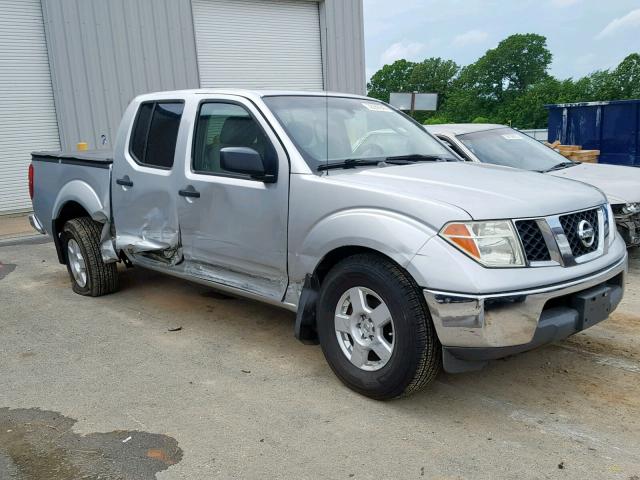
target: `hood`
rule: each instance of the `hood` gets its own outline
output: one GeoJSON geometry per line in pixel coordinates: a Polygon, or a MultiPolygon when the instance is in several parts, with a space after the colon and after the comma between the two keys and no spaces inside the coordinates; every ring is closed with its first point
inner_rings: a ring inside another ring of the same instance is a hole
{"type": "Polygon", "coordinates": [[[640,168],[614,165],[582,163],[583,164],[552,172],[548,174],[558,177],[580,181],[595,186],[604,192],[611,204],[619,204],[640,202],[640,168]]]}
{"type": "Polygon", "coordinates": [[[549,175],[486,164],[455,162],[424,163],[376,168],[331,171],[332,180],[367,187],[377,191],[392,191],[406,197],[425,198],[449,204],[465,210],[473,219],[490,219],[547,216],[591,207],[605,203],[605,197],[596,189],[578,182],[559,179],[549,175]]]}

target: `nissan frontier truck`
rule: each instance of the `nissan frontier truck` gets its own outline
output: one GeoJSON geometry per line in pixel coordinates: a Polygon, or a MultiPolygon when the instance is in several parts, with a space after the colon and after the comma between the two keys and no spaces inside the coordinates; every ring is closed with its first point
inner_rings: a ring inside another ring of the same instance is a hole
{"type": "Polygon", "coordinates": [[[628,252],[616,230],[610,205],[600,191],[583,183],[499,166],[462,162],[416,122],[383,102],[349,94],[228,90],[191,90],[145,94],[134,99],[125,111],[112,152],[34,152],[29,176],[34,210],[32,226],[53,238],[59,261],[67,267],[74,292],[94,297],[115,292],[118,285],[118,263],[150,269],[297,312],[293,332],[303,342],[320,344],[330,367],[348,387],[378,400],[412,393],[432,381],[443,367],[448,373],[479,369],[489,361],[571,336],[607,318],[622,299],[628,252]]]}

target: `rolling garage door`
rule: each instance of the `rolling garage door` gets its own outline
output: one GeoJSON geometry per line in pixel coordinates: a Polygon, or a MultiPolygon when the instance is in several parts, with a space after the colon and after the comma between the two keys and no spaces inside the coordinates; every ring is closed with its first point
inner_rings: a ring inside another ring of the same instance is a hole
{"type": "Polygon", "coordinates": [[[45,149],[59,149],[59,140],[40,0],[0,0],[0,214],[29,209],[31,205],[28,193],[27,174],[31,151],[45,149]]]}
{"type": "Polygon", "coordinates": [[[288,0],[192,0],[198,63],[201,87],[253,88],[323,90],[321,46],[318,3],[314,1],[288,0]]]}

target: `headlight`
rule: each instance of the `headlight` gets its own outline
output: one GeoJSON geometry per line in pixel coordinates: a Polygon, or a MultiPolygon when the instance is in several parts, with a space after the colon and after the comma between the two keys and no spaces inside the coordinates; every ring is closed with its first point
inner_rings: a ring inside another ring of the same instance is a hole
{"type": "Polygon", "coordinates": [[[489,267],[521,267],[525,265],[524,257],[520,243],[512,222],[508,220],[500,220],[498,221],[472,222],[456,222],[445,225],[439,235],[449,242],[454,246],[483,265],[489,267]]]}
{"type": "Polygon", "coordinates": [[[622,213],[625,214],[635,214],[640,212],[640,203],[628,203],[622,206],[622,213]]]}

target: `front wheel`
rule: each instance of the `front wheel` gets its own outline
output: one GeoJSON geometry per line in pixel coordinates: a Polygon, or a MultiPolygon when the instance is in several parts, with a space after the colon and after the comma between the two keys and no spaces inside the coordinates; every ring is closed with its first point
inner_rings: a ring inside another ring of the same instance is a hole
{"type": "Polygon", "coordinates": [[[72,283],[73,291],[81,295],[90,296],[102,296],[113,292],[117,289],[118,283],[117,268],[115,263],[105,264],[102,259],[100,248],[100,235],[102,225],[88,217],[81,217],[70,220],[64,225],[61,240],[65,251],[67,267],[72,283]]]}
{"type": "Polygon", "coordinates": [[[343,260],[332,269],[322,283],[318,308],[318,332],[324,355],[334,372],[347,386],[360,393],[375,399],[384,400],[413,393],[433,380],[441,369],[441,348],[425,302],[417,285],[401,268],[386,258],[370,254],[359,254],[343,260]]]}

